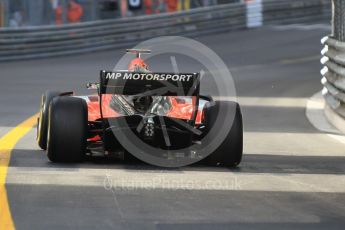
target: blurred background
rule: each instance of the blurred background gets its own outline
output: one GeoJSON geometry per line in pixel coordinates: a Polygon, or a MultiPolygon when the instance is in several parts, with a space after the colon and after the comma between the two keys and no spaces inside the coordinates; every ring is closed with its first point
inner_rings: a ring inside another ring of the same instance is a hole
{"type": "Polygon", "coordinates": [[[289,1],[283,0],[37,0],[33,1],[27,0],[0,0],[0,61],[5,61],[58,56],[127,47],[147,39],[163,35],[179,35],[193,37],[216,33],[243,30],[249,28],[257,28],[270,25],[288,25],[302,23],[314,24],[330,23],[331,15],[331,2],[327,0],[293,0],[289,1]]]}
{"type": "Polygon", "coordinates": [[[0,0],[0,26],[5,27],[16,27],[29,26],[50,25],[68,23],[83,22],[95,20],[112,19],[122,17],[128,17],[140,15],[144,15],[157,14],[167,12],[174,12],[196,8],[221,4],[240,2],[240,0],[34,0],[0,0]]]}

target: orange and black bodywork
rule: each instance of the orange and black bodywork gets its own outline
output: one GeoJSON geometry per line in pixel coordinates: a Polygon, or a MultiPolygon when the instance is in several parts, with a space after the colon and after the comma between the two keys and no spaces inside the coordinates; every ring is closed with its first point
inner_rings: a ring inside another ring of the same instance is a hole
{"type": "Polygon", "coordinates": [[[89,127],[88,146],[95,147],[103,147],[106,152],[110,153],[119,150],[121,146],[114,135],[114,129],[131,129],[140,139],[144,140],[147,144],[164,149],[177,149],[186,147],[191,145],[196,138],[196,133],[189,130],[202,127],[202,110],[199,109],[200,95],[199,73],[155,73],[121,72],[101,71],[100,76],[100,82],[98,86],[98,95],[88,96],[88,117],[89,127]],[[161,122],[163,118],[164,128],[168,133],[170,139],[169,143],[165,143],[161,122]],[[150,134],[144,131],[146,126],[150,126],[150,134]],[[128,103],[128,98],[134,98],[133,103],[128,103]],[[144,127],[138,132],[139,126],[144,127]],[[96,142],[101,146],[95,146],[96,142]]]}

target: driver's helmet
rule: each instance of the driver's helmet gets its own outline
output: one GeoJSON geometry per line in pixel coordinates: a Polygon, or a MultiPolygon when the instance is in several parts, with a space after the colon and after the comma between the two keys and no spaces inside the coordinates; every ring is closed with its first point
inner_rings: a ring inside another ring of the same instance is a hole
{"type": "Polygon", "coordinates": [[[128,71],[133,72],[147,72],[149,71],[148,66],[141,58],[136,58],[134,59],[129,63],[128,67],[128,71]]]}
{"type": "MultiPolygon", "coordinates": [[[[144,113],[146,112],[148,108],[151,104],[153,100],[152,96],[126,96],[126,98],[127,102],[131,103],[136,109],[136,110],[141,112],[144,113]]],[[[140,73],[145,73],[150,72],[148,68],[148,66],[144,61],[144,60],[138,57],[129,62],[128,69],[129,72],[140,73]]]]}

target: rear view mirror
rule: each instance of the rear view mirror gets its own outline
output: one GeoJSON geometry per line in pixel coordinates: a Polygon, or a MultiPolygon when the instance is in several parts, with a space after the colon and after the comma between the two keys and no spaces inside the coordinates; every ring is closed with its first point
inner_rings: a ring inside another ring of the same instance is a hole
{"type": "Polygon", "coordinates": [[[87,89],[93,90],[97,90],[99,87],[99,83],[87,83],[86,86],[87,89]]]}

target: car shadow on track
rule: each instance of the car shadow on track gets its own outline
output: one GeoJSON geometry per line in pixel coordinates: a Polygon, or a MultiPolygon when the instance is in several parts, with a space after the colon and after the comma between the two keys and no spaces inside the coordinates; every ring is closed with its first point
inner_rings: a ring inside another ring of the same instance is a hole
{"type": "Polygon", "coordinates": [[[283,155],[245,154],[242,162],[239,167],[234,168],[214,167],[210,167],[204,164],[197,163],[189,166],[177,168],[164,168],[150,165],[139,160],[133,161],[126,161],[105,157],[88,157],[84,162],[72,164],[68,163],[53,163],[48,160],[44,151],[40,150],[34,150],[14,149],[12,152],[10,164],[11,167],[27,167],[32,168],[36,167],[41,168],[63,168],[72,171],[80,169],[114,169],[131,170],[135,171],[138,170],[161,171],[161,170],[174,172],[193,171],[227,172],[254,173],[277,173],[288,174],[292,173],[307,174],[345,174],[345,157],[341,156],[293,156],[283,155]]]}

